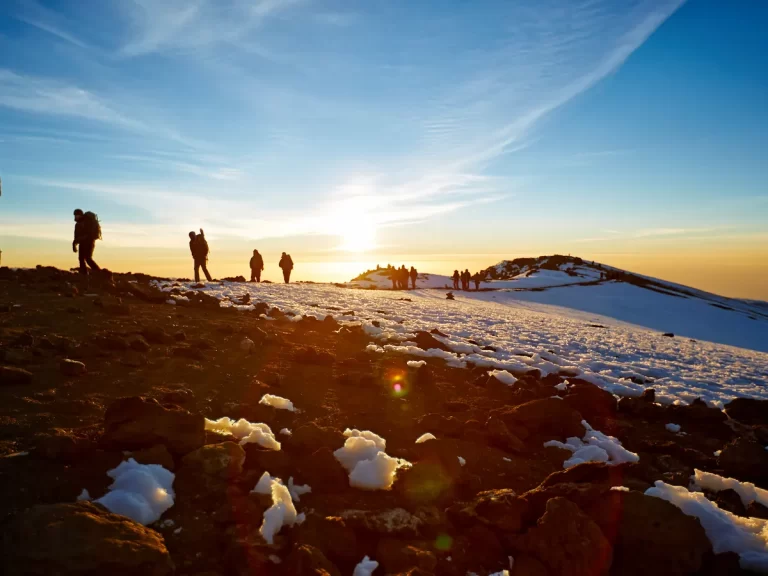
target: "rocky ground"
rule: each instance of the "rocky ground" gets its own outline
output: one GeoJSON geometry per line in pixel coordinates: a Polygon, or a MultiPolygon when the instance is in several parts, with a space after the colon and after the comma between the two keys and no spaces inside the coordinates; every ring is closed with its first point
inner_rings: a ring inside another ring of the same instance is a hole
{"type": "MultiPolygon", "coordinates": [[[[654,403],[652,390],[642,398],[616,398],[592,385],[571,378],[568,389],[555,388],[566,379],[555,374],[543,379],[534,371],[511,388],[480,369],[453,369],[437,358],[409,368],[407,356],[366,352],[370,339],[360,330],[310,318],[295,323],[267,303],[253,313],[221,308],[216,300],[197,293],[171,307],[143,275],[116,275],[88,283],[74,274],[48,268],[16,272],[0,268],[0,456],[0,516],[3,538],[0,565],[4,574],[283,574],[351,574],[365,555],[380,563],[374,574],[488,574],[511,568],[510,575],[743,575],[735,553],[715,554],[700,523],[666,501],[642,494],[658,480],[687,487],[694,468],[768,486],[768,410],[759,401],[735,403],[724,412],[699,404],[665,407],[654,403]],[[174,472],[175,503],[156,524],[144,526],[89,502],[75,502],[84,488],[96,498],[104,494],[112,481],[105,473],[129,456],[141,463],[157,463],[174,472]],[[344,429],[370,430],[386,439],[386,453],[413,463],[398,472],[391,490],[366,491],[350,487],[347,474],[332,453],[344,444],[344,429]],[[263,473],[312,487],[295,505],[307,521],[281,530],[271,546],[258,533],[271,497],[250,493],[263,473]],[[639,455],[639,462],[617,465],[585,463],[564,471],[563,463],[572,453],[543,443],[584,434],[583,419],[639,455]],[[224,416],[269,424],[283,446],[278,452],[204,430],[204,419],[224,416]],[[299,411],[280,410],[258,403],[265,393],[290,399],[299,411]],[[437,438],[417,445],[414,440],[427,431],[437,438]],[[678,423],[686,434],[669,432],[667,423],[678,423]]],[[[746,507],[733,490],[727,490],[707,496],[737,515],[768,519],[768,510],[755,502],[746,507]]],[[[429,348],[429,334],[422,333],[418,345],[429,348]]]]}

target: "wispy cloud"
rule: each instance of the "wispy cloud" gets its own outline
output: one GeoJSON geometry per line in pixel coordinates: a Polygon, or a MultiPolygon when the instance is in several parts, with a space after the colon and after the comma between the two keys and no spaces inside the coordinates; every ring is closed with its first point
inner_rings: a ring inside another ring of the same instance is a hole
{"type": "Polygon", "coordinates": [[[260,26],[266,18],[299,2],[299,0],[196,0],[192,2],[185,0],[129,0],[123,3],[123,8],[131,21],[131,35],[121,49],[122,54],[129,57],[145,55],[162,50],[183,51],[224,43],[234,43],[240,40],[247,34],[260,26]]]}
{"type": "Polygon", "coordinates": [[[114,125],[135,130],[147,130],[146,126],[142,123],[125,116],[113,108],[94,94],[75,85],[62,81],[18,74],[8,69],[0,69],[0,106],[38,114],[72,116],[114,125]]]}
{"type": "Polygon", "coordinates": [[[23,0],[15,17],[19,20],[27,24],[67,42],[81,48],[88,48],[87,44],[65,29],[67,25],[61,15],[42,6],[34,0],[23,0]]]}

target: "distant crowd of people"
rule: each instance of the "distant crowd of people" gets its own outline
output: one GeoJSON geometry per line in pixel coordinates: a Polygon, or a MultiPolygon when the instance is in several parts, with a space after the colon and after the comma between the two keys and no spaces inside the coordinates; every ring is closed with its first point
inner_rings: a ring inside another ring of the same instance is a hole
{"type": "Polygon", "coordinates": [[[409,270],[404,264],[399,268],[398,268],[388,264],[386,269],[392,282],[392,290],[405,290],[409,289],[409,279],[412,285],[412,289],[416,289],[416,284],[418,277],[418,272],[412,265],[409,270]]]}
{"type": "Polygon", "coordinates": [[[480,290],[480,285],[484,277],[484,275],[480,272],[472,275],[467,268],[465,271],[461,272],[455,270],[452,276],[453,284],[454,289],[468,291],[470,290],[470,282],[474,282],[476,291],[480,290]]]}
{"type": "MultiPolygon", "coordinates": [[[[75,227],[73,245],[73,251],[78,253],[80,274],[102,270],[93,259],[96,241],[102,239],[101,225],[98,216],[94,213],[76,209],[74,213],[75,227]]],[[[202,227],[198,233],[193,231],[189,232],[189,246],[193,261],[195,282],[200,282],[200,269],[208,281],[213,280],[207,266],[210,249],[202,227]]],[[[404,264],[399,268],[387,264],[386,270],[392,282],[392,290],[404,290],[411,289],[417,289],[418,272],[413,265],[408,269],[404,264]]],[[[455,270],[452,277],[454,290],[470,290],[470,282],[474,281],[476,290],[478,291],[484,276],[479,272],[472,276],[468,269],[463,272],[455,270]]],[[[261,275],[264,270],[264,260],[261,254],[255,249],[249,263],[251,273],[250,282],[261,282],[261,275]]],[[[283,251],[278,265],[282,270],[284,282],[289,283],[294,264],[290,255],[283,251]]]]}

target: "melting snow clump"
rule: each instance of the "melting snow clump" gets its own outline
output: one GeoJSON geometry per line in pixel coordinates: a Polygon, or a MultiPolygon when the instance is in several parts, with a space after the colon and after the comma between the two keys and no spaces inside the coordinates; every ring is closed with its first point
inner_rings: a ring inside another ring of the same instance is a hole
{"type": "Polygon", "coordinates": [[[463,457],[459,456],[458,455],[458,460],[460,464],[462,467],[466,465],[466,461],[463,457]]]}
{"type": "Polygon", "coordinates": [[[373,572],[377,569],[379,565],[378,562],[372,560],[366,555],[363,560],[354,568],[353,576],[372,576],[373,572]]]}
{"type": "Polygon", "coordinates": [[[419,361],[413,360],[409,360],[411,361],[407,361],[407,366],[413,368],[419,368],[426,365],[426,361],[423,360],[419,361]]]}
{"type": "Polygon", "coordinates": [[[661,481],[656,481],[654,487],[648,489],[644,494],[663,499],[678,507],[685,514],[698,518],[710,541],[716,554],[731,551],[739,554],[741,568],[761,572],[768,572],[768,521],[757,518],[746,518],[735,515],[728,511],[720,509],[716,504],[707,499],[703,493],[690,491],[684,487],[669,485],[661,481]]]}
{"type": "Polygon", "coordinates": [[[282,409],[294,412],[295,408],[293,404],[290,400],[277,396],[269,394],[265,394],[258,403],[267,405],[277,409],[282,409]]]}
{"type": "Polygon", "coordinates": [[[555,388],[559,391],[566,391],[568,386],[568,382],[566,381],[555,385],[555,388]]]}
{"type": "MultiPolygon", "coordinates": [[[[283,484],[281,479],[276,477],[271,477],[269,473],[265,471],[260,478],[256,485],[251,491],[251,493],[266,494],[271,494],[273,489],[273,484],[276,483],[283,484]]],[[[311,492],[311,487],[307,485],[295,485],[292,477],[290,476],[287,487],[288,491],[293,501],[300,501],[300,496],[311,492]]]]}
{"type": "Polygon", "coordinates": [[[754,502],[756,502],[764,506],[768,506],[768,490],[756,487],[753,483],[743,482],[736,479],[723,477],[716,474],[706,472],[695,469],[694,475],[691,479],[691,487],[696,490],[707,490],[713,492],[718,492],[729,489],[734,490],[739,496],[742,502],[745,507],[754,502]]]}
{"type": "Polygon", "coordinates": [[[630,490],[628,487],[624,486],[612,486],[609,490],[616,491],[629,492],[630,490]]]}
{"type": "Polygon", "coordinates": [[[95,501],[114,513],[126,516],[144,525],[148,525],[157,521],[164,512],[174,505],[174,495],[172,487],[175,475],[161,466],[154,464],[147,465],[139,464],[132,458],[119,464],[115,469],[110,470],[106,473],[114,480],[107,494],[95,501]]]}
{"type": "Polygon", "coordinates": [[[92,499],[87,489],[83,489],[81,493],[77,497],[76,501],[91,501],[92,499]]]}
{"type": "Polygon", "coordinates": [[[349,473],[350,486],[367,490],[388,489],[392,487],[397,469],[411,465],[407,461],[390,457],[385,453],[386,441],[371,431],[347,430],[343,433],[347,438],[343,447],[333,452],[336,458],[349,473]]]}
{"type": "Polygon", "coordinates": [[[292,434],[291,430],[287,428],[284,428],[280,430],[279,434],[289,436],[293,435],[292,434]]]}
{"type": "Polygon", "coordinates": [[[604,462],[614,465],[626,462],[639,462],[639,456],[625,449],[615,437],[608,436],[599,431],[594,430],[586,421],[581,421],[587,430],[583,438],[571,437],[564,443],[554,440],[543,443],[545,447],[557,447],[571,451],[573,455],[562,466],[567,469],[585,462],[604,462]]]}
{"type": "Polygon", "coordinates": [[[230,434],[239,440],[239,444],[255,443],[272,450],[281,450],[281,445],[276,439],[269,426],[263,423],[251,423],[242,418],[236,422],[227,417],[214,420],[205,419],[205,429],[224,434],[230,434]]]}
{"type": "Polygon", "coordinates": [[[680,432],[681,428],[681,426],[677,424],[672,423],[668,423],[665,427],[668,431],[675,433],[676,433],[680,432]]]}
{"type": "MultiPolygon", "coordinates": [[[[301,524],[305,518],[304,514],[297,514],[289,488],[285,486],[279,478],[272,478],[265,472],[252,492],[265,493],[262,489],[266,478],[268,478],[269,492],[272,497],[272,506],[264,512],[262,524],[259,531],[267,543],[273,544],[275,536],[283,526],[291,526],[295,524],[301,524]]],[[[289,484],[293,483],[291,478],[289,484]]]]}
{"type": "Polygon", "coordinates": [[[505,370],[492,370],[488,372],[488,376],[494,377],[503,383],[509,386],[513,385],[517,382],[517,378],[507,371],[505,370]]]}
{"type": "Polygon", "coordinates": [[[416,444],[420,444],[425,442],[429,440],[435,440],[436,438],[433,434],[429,433],[426,433],[422,435],[415,441],[416,444]]]}

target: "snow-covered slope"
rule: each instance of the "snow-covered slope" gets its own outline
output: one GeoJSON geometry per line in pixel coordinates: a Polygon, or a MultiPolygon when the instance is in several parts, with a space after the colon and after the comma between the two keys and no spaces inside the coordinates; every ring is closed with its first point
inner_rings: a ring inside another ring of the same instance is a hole
{"type": "MultiPolygon", "coordinates": [[[[390,271],[386,269],[380,269],[382,270],[370,271],[349,282],[345,286],[351,288],[374,289],[392,289],[392,281],[390,275],[390,271]]],[[[447,276],[432,274],[427,274],[419,273],[417,280],[417,288],[449,288],[453,286],[452,279],[447,276]]]]}
{"type": "MultiPolygon", "coordinates": [[[[353,290],[322,284],[291,285],[232,283],[211,283],[200,289],[219,298],[228,306],[246,294],[250,295],[252,303],[262,301],[289,313],[323,318],[330,314],[342,323],[361,324],[375,344],[373,351],[386,349],[392,352],[442,358],[455,366],[466,366],[466,362],[519,374],[536,367],[544,374],[555,372],[574,377],[579,376],[615,393],[640,394],[648,385],[656,388],[658,398],[665,402],[690,401],[697,397],[720,404],[740,395],[768,399],[768,354],[745,349],[676,337],[663,337],[658,331],[615,321],[594,326],[589,314],[520,298],[552,294],[558,291],[589,290],[595,286],[555,288],[544,292],[456,292],[456,300],[446,300],[444,291],[424,289],[405,292],[386,290],[353,290]],[[431,350],[427,352],[408,344],[417,330],[429,330],[438,329],[448,337],[436,336],[453,351],[431,350]]],[[[752,321],[745,315],[739,315],[746,322],[759,322],[760,329],[753,332],[753,348],[767,349],[768,325],[764,320],[752,321]]],[[[681,298],[659,295],[674,303],[685,302],[681,298]]],[[[729,312],[703,304],[715,314],[729,312]]],[[[191,284],[178,284],[183,289],[191,288],[191,284]]],[[[169,291],[174,287],[169,282],[164,289],[169,291]]],[[[252,304],[239,308],[252,309],[252,304]]]]}

